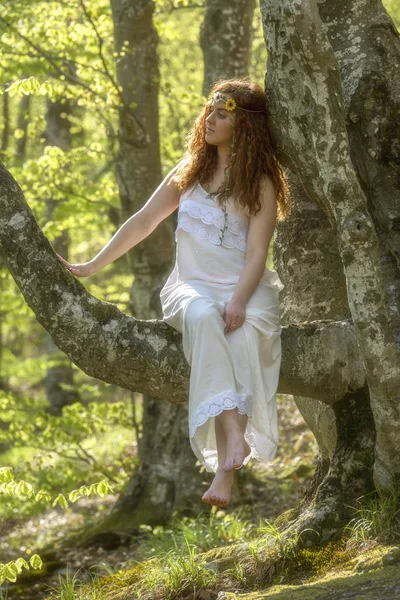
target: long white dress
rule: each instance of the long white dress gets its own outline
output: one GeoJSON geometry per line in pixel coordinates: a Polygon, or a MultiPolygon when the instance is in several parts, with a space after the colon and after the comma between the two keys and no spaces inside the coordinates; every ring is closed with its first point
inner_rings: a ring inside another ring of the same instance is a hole
{"type": "Polygon", "coordinates": [[[236,408],[239,413],[249,415],[245,438],[252,450],[243,464],[247,464],[251,458],[261,461],[272,461],[277,450],[278,438],[276,395],[281,361],[281,330],[279,314],[279,292],[284,287],[275,270],[266,269],[256,289],[246,305],[246,319],[241,327],[224,333],[225,323],[223,318],[224,306],[231,298],[245,264],[249,218],[243,211],[228,208],[228,219],[222,244],[220,240],[224,223],[224,214],[222,209],[198,183],[180,196],[177,226],[175,231],[176,251],[175,265],[160,293],[164,321],[182,333],[183,352],[191,368],[189,394],[189,434],[191,447],[200,462],[208,472],[217,472],[218,462],[215,428],[215,417],[225,410],[236,408]]]}

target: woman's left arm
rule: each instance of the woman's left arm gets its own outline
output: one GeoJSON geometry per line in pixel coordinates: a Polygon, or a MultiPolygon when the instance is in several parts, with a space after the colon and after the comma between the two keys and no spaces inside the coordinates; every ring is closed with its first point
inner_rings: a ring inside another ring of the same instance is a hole
{"type": "Polygon", "coordinates": [[[224,318],[227,330],[232,322],[237,327],[241,326],[245,319],[245,308],[252,295],[257,287],[264,272],[267,258],[268,250],[273,234],[276,222],[277,214],[277,205],[275,189],[271,180],[267,179],[260,196],[261,207],[257,215],[250,215],[250,220],[248,234],[246,256],[246,263],[241,273],[233,295],[225,307],[224,318]]]}

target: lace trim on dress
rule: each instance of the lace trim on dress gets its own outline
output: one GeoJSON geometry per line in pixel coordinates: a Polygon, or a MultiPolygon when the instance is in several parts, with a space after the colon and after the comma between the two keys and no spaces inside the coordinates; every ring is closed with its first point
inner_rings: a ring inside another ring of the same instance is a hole
{"type": "MultiPolygon", "coordinates": [[[[204,223],[213,224],[220,228],[224,227],[224,213],[222,208],[207,205],[202,202],[189,199],[185,199],[180,203],[179,212],[186,211],[190,213],[193,217],[201,219],[204,223]]],[[[247,232],[249,224],[249,220],[247,218],[227,212],[228,218],[228,229],[233,233],[247,232]]]]}
{"type": "Polygon", "coordinates": [[[272,461],[276,453],[278,445],[278,440],[269,437],[263,436],[253,431],[252,432],[246,431],[245,435],[245,439],[252,449],[251,456],[259,460],[265,460],[272,461]]]}
{"type": "Polygon", "coordinates": [[[202,425],[211,417],[215,417],[225,410],[236,408],[239,414],[247,414],[250,418],[252,415],[252,397],[248,394],[239,394],[235,391],[231,391],[229,392],[224,392],[214,397],[199,407],[195,412],[189,423],[189,429],[190,437],[193,437],[197,428],[202,425]]]}
{"type": "MultiPolygon", "coordinates": [[[[206,206],[191,200],[184,200],[179,207],[177,226],[175,232],[180,228],[193,233],[199,237],[207,240],[216,245],[221,245],[221,241],[222,231],[224,227],[225,219],[222,209],[206,206]]],[[[246,225],[243,218],[228,213],[227,224],[222,242],[222,245],[229,248],[235,248],[246,253],[247,243],[248,224],[246,225]]]]}

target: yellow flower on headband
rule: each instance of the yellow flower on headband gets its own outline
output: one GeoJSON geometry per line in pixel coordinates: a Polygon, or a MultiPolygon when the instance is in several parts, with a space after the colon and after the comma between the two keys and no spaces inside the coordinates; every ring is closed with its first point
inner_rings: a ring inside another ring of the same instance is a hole
{"type": "Polygon", "coordinates": [[[208,97],[207,103],[215,103],[224,99],[225,103],[225,109],[229,111],[229,112],[233,112],[236,108],[250,113],[262,113],[266,111],[266,109],[255,110],[247,109],[238,105],[235,100],[231,98],[227,99],[221,92],[217,91],[218,92],[211,92],[208,97]]]}
{"type": "Polygon", "coordinates": [[[225,109],[231,112],[234,111],[237,106],[235,100],[231,99],[226,99],[226,97],[220,92],[214,92],[216,93],[211,92],[208,97],[208,101],[217,102],[221,100],[225,100],[225,109]]]}

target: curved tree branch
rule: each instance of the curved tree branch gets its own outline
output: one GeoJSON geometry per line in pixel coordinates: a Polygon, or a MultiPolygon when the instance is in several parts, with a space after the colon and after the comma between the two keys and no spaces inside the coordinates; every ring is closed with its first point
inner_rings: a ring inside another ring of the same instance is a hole
{"type": "MultiPolygon", "coordinates": [[[[183,353],[180,333],[161,320],[138,320],[125,314],[111,303],[100,301],[87,292],[85,288],[62,264],[51,245],[39,227],[17,183],[1,162],[0,165],[0,254],[37,319],[50,334],[57,345],[76,365],[89,375],[134,391],[144,392],[179,404],[187,401],[190,370],[183,353]]],[[[282,327],[282,365],[278,393],[300,393],[332,405],[347,393],[365,387],[364,372],[351,321],[321,321],[282,327]]]]}

